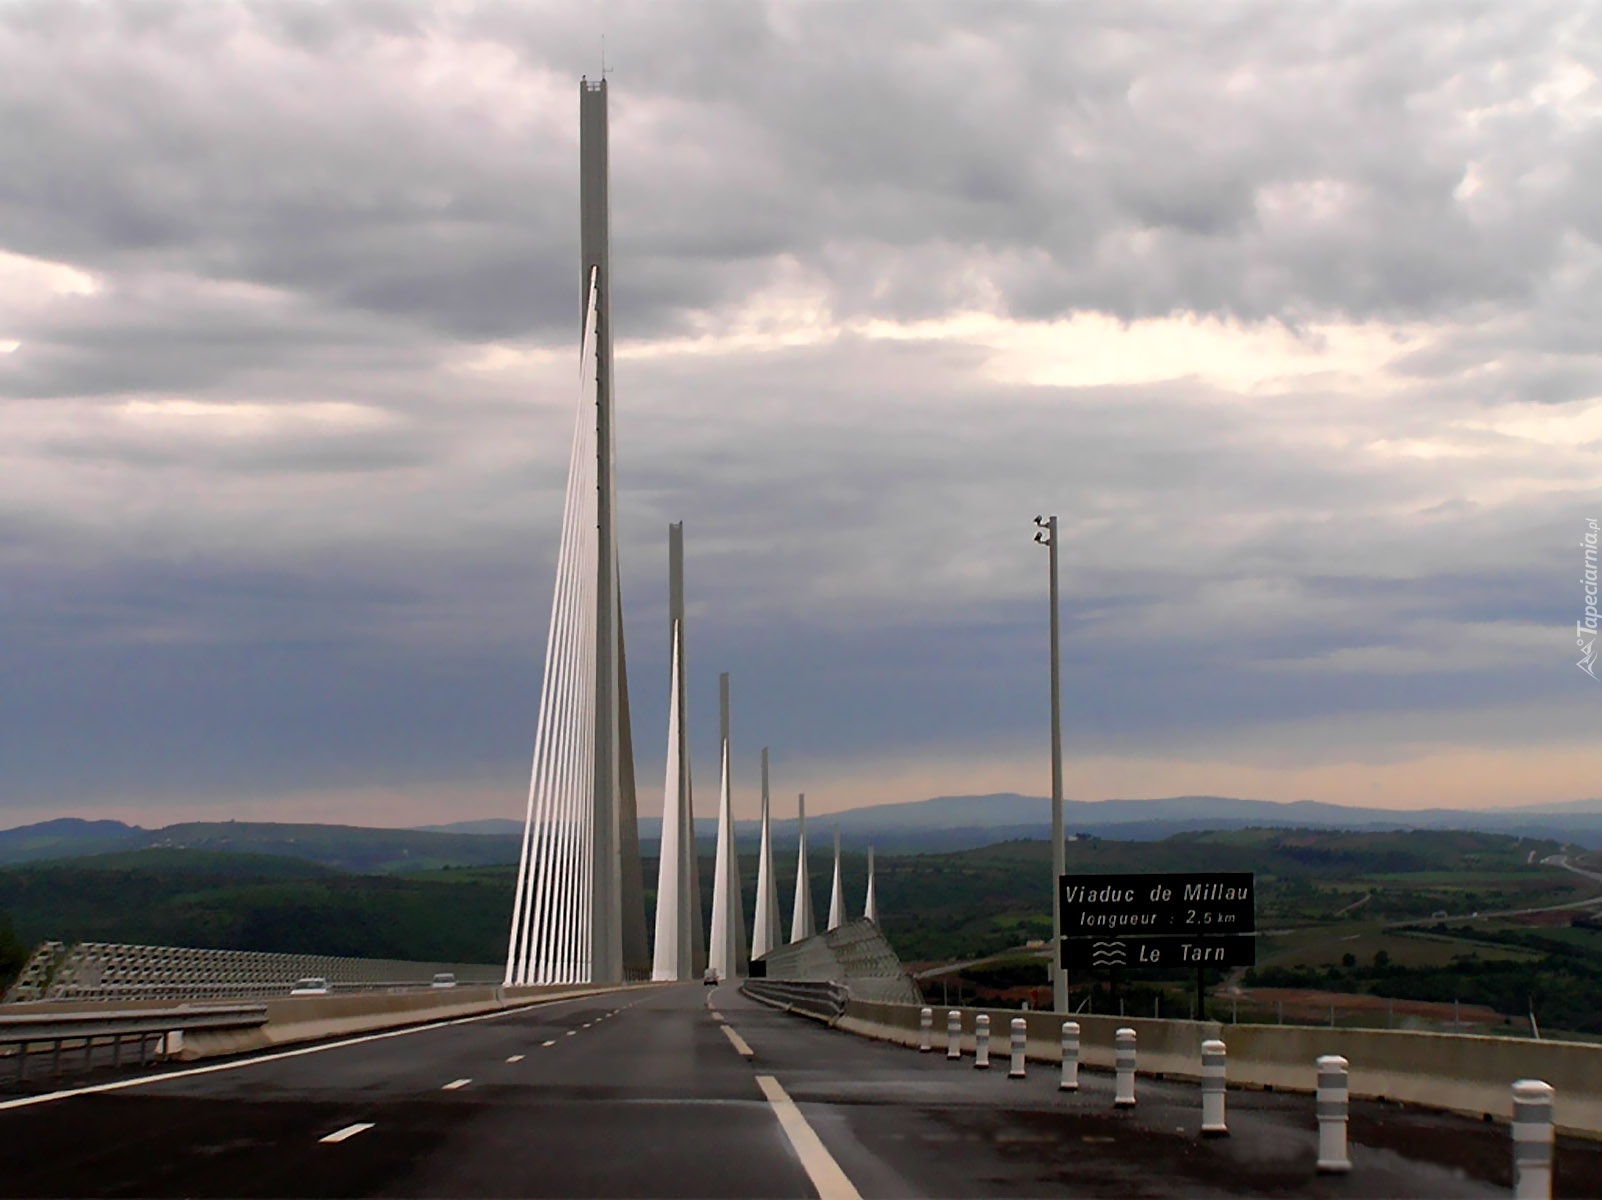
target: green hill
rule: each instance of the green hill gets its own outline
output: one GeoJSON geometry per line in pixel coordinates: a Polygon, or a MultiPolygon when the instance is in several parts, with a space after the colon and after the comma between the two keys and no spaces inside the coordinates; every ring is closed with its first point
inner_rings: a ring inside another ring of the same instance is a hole
{"type": "Polygon", "coordinates": [[[0,913],[9,914],[18,939],[29,946],[49,938],[435,961],[494,962],[503,959],[512,880],[507,868],[484,877],[448,871],[391,876],[351,874],[289,858],[208,851],[159,849],[0,869],[0,913]]]}
{"type": "Polygon", "coordinates": [[[520,848],[520,837],[331,825],[260,822],[190,822],[150,830],[113,821],[92,822],[69,818],[0,831],[0,864],[55,860],[141,849],[175,849],[264,854],[303,859],[348,872],[387,873],[515,862],[520,848]]]}
{"type": "Polygon", "coordinates": [[[449,866],[491,865],[517,861],[520,839],[514,836],[459,834],[335,825],[232,822],[176,824],[150,833],[146,844],[153,848],[175,848],[278,855],[305,859],[345,871],[373,873],[428,870],[449,866]]]}
{"type": "MultiPolygon", "coordinates": [[[[1487,996],[1565,987],[1577,995],[1570,1028],[1589,1028],[1602,1003],[1590,1000],[1589,962],[1602,962],[1602,936],[1586,929],[1524,930],[1478,921],[1471,936],[1455,928],[1467,914],[1564,903],[1589,892],[1581,879],[1539,861],[1561,849],[1556,843],[1481,833],[1234,830],[1180,834],[1161,842],[1074,841],[1066,849],[1070,872],[1238,870],[1257,874],[1259,930],[1287,930],[1260,943],[1260,965],[1362,988],[1401,987],[1395,972],[1380,971],[1376,955],[1409,969],[1406,986],[1438,990],[1472,985],[1487,996]],[[1438,910],[1454,914],[1454,928],[1428,944],[1391,928],[1398,919],[1427,923],[1438,910]],[[1494,964],[1470,979],[1455,959],[1472,954],[1494,964]]],[[[339,868],[340,862],[417,864],[424,844],[409,840],[453,836],[319,826],[224,825],[176,827],[202,848],[162,846],[0,868],[0,912],[24,947],[45,939],[94,940],[453,962],[498,962],[503,958],[516,867],[505,863],[372,874],[339,868]],[[370,834],[389,832],[397,839],[369,854],[370,834]],[[254,851],[217,848],[218,841],[254,851]]],[[[906,961],[950,961],[984,957],[1050,937],[1050,846],[1021,840],[951,854],[879,855],[877,884],[884,931],[906,961]]],[[[848,852],[842,860],[849,913],[862,910],[866,856],[848,852]]],[[[827,916],[832,870],[830,855],[812,858],[813,904],[820,924],[827,916]]],[[[788,915],[795,870],[794,854],[775,855],[782,911],[788,915]]],[[[747,914],[754,910],[756,855],[743,854],[740,864],[747,914]]],[[[712,861],[701,858],[703,910],[710,913],[712,861]]],[[[643,862],[648,909],[654,906],[655,859],[643,862]]],[[[478,846],[498,839],[459,834],[478,846]]]]}

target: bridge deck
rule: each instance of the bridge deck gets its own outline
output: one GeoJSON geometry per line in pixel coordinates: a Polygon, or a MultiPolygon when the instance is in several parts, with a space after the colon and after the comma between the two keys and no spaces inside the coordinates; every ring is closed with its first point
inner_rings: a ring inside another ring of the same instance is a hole
{"type": "MultiPolygon", "coordinates": [[[[11,1148],[0,1195],[399,1196],[809,1196],[817,1193],[760,1075],[774,1078],[857,1192],[865,1196],[1398,1195],[1433,1197],[1505,1194],[1512,1152],[1506,1128],[1381,1105],[1353,1104],[1354,1173],[1348,1177],[1315,1178],[1311,1105],[1305,1096],[1230,1093],[1230,1139],[1199,1142],[1194,1086],[1142,1079],[1137,1110],[1114,1114],[1109,1077],[1086,1072],[1077,1097],[1058,1095],[1053,1070],[1032,1066],[1029,1080],[1007,1080],[1003,1055],[991,1072],[856,1038],[752,1003],[725,988],[682,987],[562,1002],[437,1027],[149,1077],[135,1085],[24,1104],[0,1100],[0,1135],[11,1148]],[[730,1039],[707,1009],[710,998],[740,1037],[730,1039]]],[[[1564,1142],[1558,1162],[1558,1194],[1596,1195],[1602,1178],[1602,1147],[1564,1142]]]]}

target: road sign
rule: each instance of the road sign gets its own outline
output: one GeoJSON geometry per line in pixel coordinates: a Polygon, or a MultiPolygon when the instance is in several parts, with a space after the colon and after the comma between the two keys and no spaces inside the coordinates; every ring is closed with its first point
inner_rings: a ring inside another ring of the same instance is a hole
{"type": "Polygon", "coordinates": [[[1064,969],[1154,969],[1255,966],[1256,937],[1250,935],[1233,934],[1220,936],[1152,935],[1077,937],[1062,939],[1064,969]]]}
{"type": "Polygon", "coordinates": [[[1061,875],[1058,895],[1063,943],[1073,940],[1186,935],[1190,937],[1249,934],[1255,931],[1254,876],[1250,873],[1212,873],[1061,875]]]}

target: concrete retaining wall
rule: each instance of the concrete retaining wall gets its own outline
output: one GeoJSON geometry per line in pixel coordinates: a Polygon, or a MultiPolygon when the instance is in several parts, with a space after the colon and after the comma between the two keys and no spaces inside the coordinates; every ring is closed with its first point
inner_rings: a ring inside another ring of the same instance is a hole
{"type": "MultiPolygon", "coordinates": [[[[1521,1078],[1540,1078],[1556,1090],[1555,1122],[1564,1131],[1602,1139],[1602,1045],[1419,1032],[1253,1025],[1080,1015],[1082,1064],[1111,1070],[1115,1029],[1127,1026],[1137,1030],[1141,1073],[1199,1079],[1201,1042],[1216,1036],[1228,1044],[1227,1081],[1230,1085],[1307,1092],[1314,1091],[1317,1056],[1337,1053],[1349,1059],[1352,1096],[1386,1099],[1468,1114],[1511,1119],[1511,1083],[1521,1078]]],[[[1037,1061],[1060,1062],[1061,1014],[963,1007],[963,1050],[972,1053],[974,1019],[981,1011],[990,1015],[993,1054],[1006,1049],[1010,1020],[1022,1015],[1028,1023],[1027,1057],[1037,1061]]],[[[837,1027],[865,1036],[916,1046],[920,1007],[852,1000],[837,1027]]],[[[946,1006],[934,1008],[934,1046],[944,1050],[946,1006]]]]}

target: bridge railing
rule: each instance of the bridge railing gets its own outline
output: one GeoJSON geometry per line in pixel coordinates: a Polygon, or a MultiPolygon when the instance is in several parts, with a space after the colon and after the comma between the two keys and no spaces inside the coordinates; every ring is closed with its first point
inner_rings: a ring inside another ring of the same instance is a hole
{"type": "Polygon", "coordinates": [[[835,982],[784,980],[759,978],[744,981],[740,989],[743,994],[767,1003],[816,1017],[832,1023],[839,1020],[846,1013],[851,994],[846,987],[835,982]]]}
{"type": "Polygon", "coordinates": [[[265,1024],[268,1017],[266,1004],[245,1005],[90,1013],[6,1014],[0,1017],[0,1061],[15,1063],[9,1074],[13,1082],[26,1083],[31,1075],[59,1078],[65,1070],[88,1070],[97,1065],[122,1066],[129,1055],[139,1064],[166,1058],[180,1048],[184,1032],[253,1029],[265,1024]],[[33,1065],[42,1058],[44,1067],[33,1065]]]}

